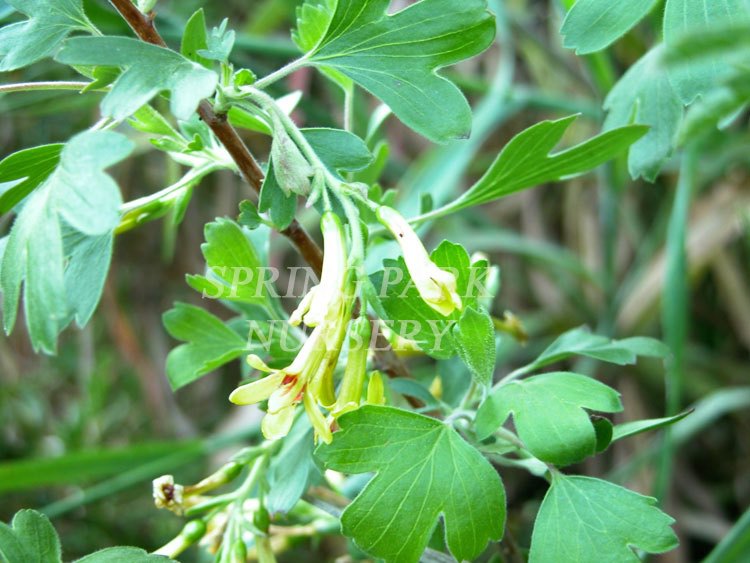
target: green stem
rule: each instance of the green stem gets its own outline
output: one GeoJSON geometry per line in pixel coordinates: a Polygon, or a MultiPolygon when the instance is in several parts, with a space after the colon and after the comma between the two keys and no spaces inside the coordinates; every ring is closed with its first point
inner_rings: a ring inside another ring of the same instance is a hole
{"type": "MultiPolygon", "coordinates": [[[[689,147],[683,156],[673,210],[669,221],[667,241],[667,270],[662,299],[662,321],[665,340],[672,352],[672,357],[667,366],[666,383],[666,416],[674,416],[680,412],[682,403],[682,392],[688,324],[689,277],[686,244],[690,206],[696,186],[696,172],[697,156],[695,147],[689,147]]],[[[671,429],[665,430],[661,459],[659,463],[655,495],[663,501],[668,496],[672,473],[676,446],[674,442],[671,429]]]]}
{"type": "Polygon", "coordinates": [[[32,82],[8,84],[0,85],[0,94],[19,92],[44,91],[80,91],[87,87],[92,82],[72,81],[44,81],[42,82],[32,82]]]}
{"type": "Polygon", "coordinates": [[[254,84],[254,88],[261,90],[266,88],[272,84],[301,68],[307,64],[307,54],[301,58],[297,59],[259,80],[254,84]]]}

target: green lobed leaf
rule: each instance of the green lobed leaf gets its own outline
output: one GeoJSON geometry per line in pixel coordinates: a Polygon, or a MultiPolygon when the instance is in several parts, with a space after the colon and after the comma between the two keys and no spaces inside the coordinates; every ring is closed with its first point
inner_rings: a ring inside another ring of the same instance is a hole
{"type": "Polygon", "coordinates": [[[90,31],[90,25],[83,8],[82,0],[7,0],[8,5],[30,17],[27,21],[10,24],[0,29],[0,72],[16,70],[53,55],[69,34],[77,30],[90,31]]]}
{"type": "MultiPolygon", "coordinates": [[[[422,300],[410,276],[402,257],[396,260],[383,260],[385,269],[372,275],[371,279],[377,293],[389,328],[402,337],[414,341],[425,352],[435,358],[444,359],[452,357],[456,351],[456,343],[452,328],[460,320],[462,312],[457,310],[447,317],[434,310],[422,300]]],[[[483,259],[472,264],[466,250],[460,245],[444,240],[431,254],[431,258],[437,266],[457,274],[457,292],[461,296],[464,308],[476,306],[478,297],[485,292],[484,283],[487,274],[488,264],[483,259]]]]}
{"type": "Polygon", "coordinates": [[[91,269],[85,282],[90,290],[98,286],[90,282],[108,267],[108,251],[103,265],[100,259],[94,264],[80,265],[80,248],[78,254],[73,246],[63,247],[63,229],[69,227],[87,237],[110,237],[119,222],[121,198],[117,185],[103,170],[126,157],[132,150],[133,144],[123,136],[113,132],[91,131],[76,136],[67,143],[61,154],[59,165],[47,181],[32,194],[17,217],[10,234],[2,260],[0,283],[3,295],[4,329],[9,334],[15,325],[19,299],[23,285],[26,320],[33,347],[48,353],[55,353],[57,334],[66,327],[73,314],[80,322],[89,318],[92,307],[91,300],[99,294],[82,299],[76,298],[76,291],[70,291],[71,281],[66,285],[65,268],[91,269]],[[68,302],[69,292],[73,299],[68,302]]]}
{"type": "Polygon", "coordinates": [[[647,53],[625,73],[608,95],[604,103],[604,109],[609,112],[605,122],[605,129],[611,130],[634,122],[649,126],[648,132],[630,148],[628,163],[631,176],[635,179],[640,177],[653,182],[664,164],[672,154],[674,146],[673,141],[683,115],[682,104],[672,86],[661,62],[663,50],[659,45],[647,53]]]}
{"type": "Polygon", "coordinates": [[[596,433],[586,409],[598,412],[613,413],[623,411],[619,393],[606,385],[583,375],[564,372],[555,372],[536,376],[521,381],[513,381],[494,390],[481,406],[477,414],[476,422],[477,434],[482,439],[491,435],[512,415],[519,436],[531,453],[540,460],[560,466],[572,464],[596,453],[597,445],[596,433]]]}
{"type": "Polygon", "coordinates": [[[200,51],[208,48],[208,34],[207,30],[204,9],[200,8],[191,16],[185,26],[182,38],[180,52],[184,57],[205,67],[210,68],[211,62],[207,59],[199,54],[200,51]]]}
{"type": "Polygon", "coordinates": [[[577,116],[573,115],[556,121],[543,121],[518,134],[508,143],[487,172],[477,183],[455,201],[444,208],[455,212],[470,207],[483,204],[544,183],[553,182],[587,173],[622,153],[646,133],[647,129],[641,126],[629,126],[605,132],[583,143],[556,153],[550,154],[577,116]]]}
{"type": "Polygon", "coordinates": [[[173,389],[179,389],[246,353],[248,349],[246,339],[215,316],[200,308],[183,303],[176,303],[174,308],[163,315],[163,323],[168,333],[175,339],[187,342],[174,349],[169,353],[166,366],[167,376],[173,389]]]}
{"type": "Polygon", "coordinates": [[[215,73],[171,50],[124,37],[81,37],[68,40],[55,59],[60,62],[71,65],[96,65],[126,67],[125,71],[116,81],[102,103],[102,113],[118,120],[125,120],[162,91],[170,92],[170,108],[175,117],[186,121],[195,111],[201,100],[213,95],[219,79],[215,73]]]}
{"type": "Polygon", "coordinates": [[[228,23],[228,19],[225,18],[219,26],[212,28],[210,33],[207,37],[207,43],[206,48],[199,51],[198,55],[207,59],[224,63],[228,62],[228,59],[234,46],[236,35],[235,31],[227,29],[228,23]]]}
{"type": "Polygon", "coordinates": [[[112,233],[95,236],[88,236],[70,229],[63,229],[63,243],[64,253],[67,258],[67,265],[64,275],[64,282],[67,304],[79,327],[85,326],[91,318],[101,298],[112,258],[114,238],[112,233]]]}
{"type": "Polygon", "coordinates": [[[573,356],[584,356],[619,365],[634,364],[639,356],[648,357],[665,358],[670,352],[668,347],[660,341],[645,337],[633,337],[619,340],[615,340],[591,333],[586,327],[579,327],[563,334],[541,353],[535,361],[519,370],[520,373],[529,373],[556,362],[564,360],[573,356]]]}
{"type": "MultiPolygon", "coordinates": [[[[664,41],[668,48],[684,38],[700,36],[702,32],[729,25],[740,25],[750,23],[750,0],[723,0],[719,2],[710,0],[667,0],[664,16],[664,41]]],[[[735,53],[727,52],[722,56],[717,56],[703,62],[696,61],[692,64],[669,69],[669,78],[678,96],[685,105],[692,103],[698,96],[705,94],[733,72],[733,64],[742,60],[740,50],[735,53]]]]}
{"type": "Polygon", "coordinates": [[[577,0],[566,16],[561,31],[564,38],[564,47],[575,50],[578,55],[588,54],[601,50],[609,46],[631,29],[653,9],[658,0],[632,0],[628,2],[613,2],[609,0],[577,0]]]}
{"type": "Polygon", "coordinates": [[[203,297],[258,304],[266,303],[268,296],[263,277],[265,273],[258,255],[249,237],[249,233],[235,222],[225,218],[217,218],[216,221],[207,224],[204,229],[206,242],[200,246],[207,265],[207,276],[187,275],[187,282],[194,289],[202,293],[203,297]]]}
{"type": "Polygon", "coordinates": [[[495,334],[494,324],[489,314],[482,308],[466,307],[460,319],[453,327],[453,334],[459,356],[469,368],[478,383],[486,386],[491,384],[495,367],[496,359],[495,334]]]}
{"type": "Polygon", "coordinates": [[[533,563],[624,563],[641,561],[634,551],[634,547],[649,553],[665,553],[678,545],[678,539],[670,527],[674,520],[657,508],[655,499],[641,495],[609,482],[587,477],[556,475],[540,509],[534,526],[529,561],[533,563]]]}
{"type": "Polygon", "coordinates": [[[500,539],[503,533],[505,518],[505,492],[499,476],[489,463],[451,428],[440,421],[410,412],[388,407],[366,406],[340,417],[341,431],[335,434],[333,444],[319,446],[315,453],[328,468],[347,473],[357,474],[375,471],[376,475],[341,515],[342,531],[367,552],[390,563],[416,563],[424,551],[440,516],[444,519],[446,544],[457,560],[472,560],[483,552],[488,541],[500,539]]]}
{"type": "Polygon", "coordinates": [[[62,559],[61,548],[58,536],[47,516],[32,510],[21,510],[15,514],[10,526],[0,522],[0,559],[9,563],[61,563],[62,559]]]}
{"type": "Polygon", "coordinates": [[[142,549],[133,547],[112,547],[101,550],[77,560],[75,563],[164,563],[172,560],[163,556],[151,554],[142,549]]]}
{"type": "Polygon", "coordinates": [[[487,9],[486,0],[465,0],[459,3],[451,0],[423,0],[389,16],[386,12],[391,0],[339,0],[324,35],[315,42],[325,22],[325,9],[312,16],[315,23],[307,26],[296,36],[307,46],[316,43],[307,56],[307,63],[338,71],[353,80],[389,105],[396,116],[408,126],[434,142],[444,142],[469,136],[471,128],[471,110],[464,96],[454,84],[437,74],[437,70],[481,53],[491,44],[495,33],[494,18],[487,9]]]}
{"type": "Polygon", "coordinates": [[[269,487],[264,500],[267,509],[271,515],[288,513],[297,503],[308,488],[312,474],[317,472],[313,459],[314,440],[312,427],[307,416],[300,416],[296,420],[288,437],[284,440],[280,452],[272,459],[267,475],[269,487]]]}
{"type": "Polygon", "coordinates": [[[0,183],[13,183],[15,184],[0,195],[0,213],[6,213],[11,210],[31,193],[49,177],[57,167],[64,144],[50,144],[23,150],[10,155],[0,162],[0,183]]]}

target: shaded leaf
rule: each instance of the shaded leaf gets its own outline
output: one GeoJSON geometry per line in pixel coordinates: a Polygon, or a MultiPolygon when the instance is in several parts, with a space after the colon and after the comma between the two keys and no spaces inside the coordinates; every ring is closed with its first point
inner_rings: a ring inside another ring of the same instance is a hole
{"type": "Polygon", "coordinates": [[[62,559],[60,542],[57,534],[48,517],[38,512],[31,510],[21,510],[15,514],[10,527],[0,522],[0,556],[9,563],[60,563],[62,559]]]}
{"type": "Polygon", "coordinates": [[[166,91],[170,92],[170,108],[175,117],[186,120],[195,112],[201,100],[213,94],[219,79],[215,73],[171,50],[144,43],[138,40],[124,37],[82,37],[68,40],[56,58],[60,62],[71,65],[96,65],[126,67],[125,71],[115,82],[112,89],[102,101],[102,113],[119,120],[127,118],[161,92],[166,91]]]}
{"type": "Polygon", "coordinates": [[[0,72],[15,70],[29,65],[42,59],[53,55],[68,35],[76,30],[89,31],[91,27],[83,9],[82,0],[6,0],[8,5],[30,17],[27,21],[10,24],[0,29],[0,72]]]}
{"type": "Polygon", "coordinates": [[[605,129],[612,129],[635,122],[651,127],[647,133],[630,148],[628,164],[630,173],[633,178],[642,177],[650,181],[654,180],[673,151],[673,141],[683,115],[683,107],[669,80],[666,72],[661,63],[662,49],[660,45],[647,53],[625,73],[606,98],[604,108],[609,112],[605,124],[605,129]]]}

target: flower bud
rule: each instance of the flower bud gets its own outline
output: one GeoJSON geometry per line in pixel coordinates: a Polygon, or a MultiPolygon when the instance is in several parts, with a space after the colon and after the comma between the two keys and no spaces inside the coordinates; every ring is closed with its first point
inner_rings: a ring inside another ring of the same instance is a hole
{"type": "Polygon", "coordinates": [[[334,419],[345,413],[358,408],[361,400],[364,386],[371,333],[371,323],[367,317],[363,316],[354,320],[351,324],[349,338],[349,351],[345,370],[335,406],[332,412],[334,419]]]}
{"type": "Polygon", "coordinates": [[[457,281],[455,275],[438,267],[431,259],[424,246],[416,233],[405,219],[395,210],[389,207],[381,206],[376,211],[377,218],[393,235],[400,246],[409,273],[421,297],[427,305],[444,316],[449,316],[456,309],[462,310],[462,301],[457,292],[457,281]]]}
{"type": "Polygon", "coordinates": [[[367,391],[367,403],[371,405],[385,405],[385,392],[384,385],[381,373],[378,370],[371,373],[367,391]]]}

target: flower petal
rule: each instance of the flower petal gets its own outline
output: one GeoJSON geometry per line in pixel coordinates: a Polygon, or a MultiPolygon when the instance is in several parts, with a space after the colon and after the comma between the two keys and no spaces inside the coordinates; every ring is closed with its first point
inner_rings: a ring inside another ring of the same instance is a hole
{"type": "Polygon", "coordinates": [[[239,405],[248,405],[257,403],[267,399],[279,388],[285,376],[284,371],[279,371],[255,381],[237,388],[230,395],[229,400],[233,403],[239,405]]]}
{"type": "Polygon", "coordinates": [[[313,397],[309,393],[305,393],[303,401],[306,413],[311,422],[317,437],[327,444],[330,444],[332,440],[332,433],[328,421],[321,411],[313,397]]]}
{"type": "Polygon", "coordinates": [[[261,426],[262,433],[266,439],[273,440],[280,439],[288,435],[294,421],[295,415],[296,405],[291,405],[275,413],[267,413],[263,419],[261,426]]]}

